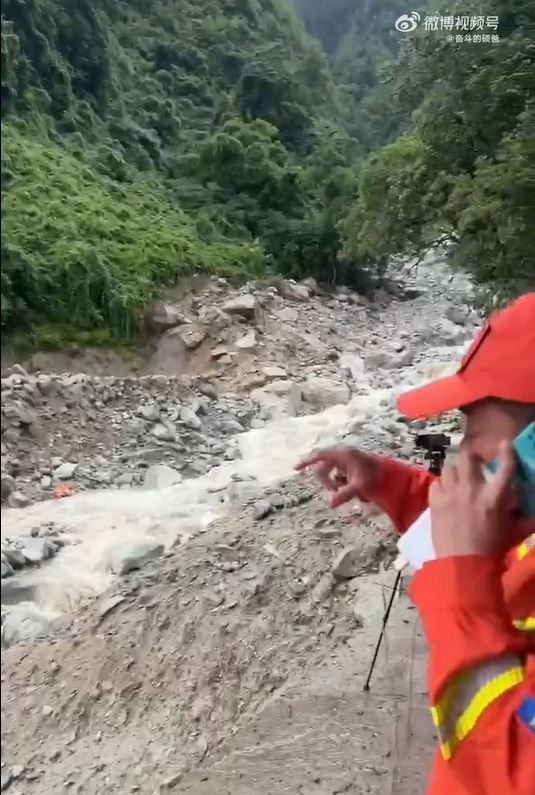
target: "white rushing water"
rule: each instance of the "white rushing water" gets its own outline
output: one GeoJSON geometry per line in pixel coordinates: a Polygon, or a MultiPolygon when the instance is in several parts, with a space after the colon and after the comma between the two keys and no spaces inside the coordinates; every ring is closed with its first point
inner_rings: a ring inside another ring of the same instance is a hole
{"type": "Polygon", "coordinates": [[[237,482],[250,482],[258,486],[268,486],[293,476],[295,464],[313,449],[325,446],[354,426],[380,423],[385,411],[384,404],[393,400],[392,390],[374,390],[367,395],[355,397],[348,405],[333,407],[313,415],[274,421],[261,428],[242,433],[236,439],[242,455],[240,459],[223,463],[205,475],[160,490],[132,489],[83,492],[66,500],[41,502],[24,509],[13,509],[5,512],[3,534],[12,537],[28,534],[33,527],[49,520],[74,530],[74,543],[65,547],[55,558],[40,569],[18,576],[38,586],[38,599],[41,604],[53,610],[71,609],[82,597],[102,593],[110,586],[113,576],[109,570],[110,551],[116,546],[150,537],[170,546],[180,537],[183,544],[193,535],[204,530],[216,516],[232,509],[226,496],[228,487],[237,482]]]}

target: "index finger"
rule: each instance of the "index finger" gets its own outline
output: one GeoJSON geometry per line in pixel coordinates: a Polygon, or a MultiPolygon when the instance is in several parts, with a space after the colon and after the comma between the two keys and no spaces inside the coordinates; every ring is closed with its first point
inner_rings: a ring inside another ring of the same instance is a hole
{"type": "Polygon", "coordinates": [[[294,467],[296,471],[301,471],[315,465],[320,463],[323,464],[332,462],[334,466],[334,457],[331,451],[322,451],[301,461],[294,467]]]}

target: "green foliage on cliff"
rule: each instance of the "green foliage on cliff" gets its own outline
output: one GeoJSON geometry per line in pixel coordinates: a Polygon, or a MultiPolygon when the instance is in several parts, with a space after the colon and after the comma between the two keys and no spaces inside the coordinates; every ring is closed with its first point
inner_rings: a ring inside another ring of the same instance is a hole
{"type": "Polygon", "coordinates": [[[139,322],[143,306],[164,285],[173,283],[178,275],[197,271],[212,272],[232,277],[252,276],[262,265],[262,253],[256,244],[204,241],[193,221],[174,207],[168,193],[152,180],[121,184],[99,174],[87,164],[66,153],[60,145],[41,139],[37,134],[6,123],[2,127],[2,177],[5,189],[2,208],[2,319],[7,330],[47,319],[90,329],[101,326],[111,329],[119,337],[132,335],[139,322]]]}
{"type": "Polygon", "coordinates": [[[418,31],[411,37],[398,62],[395,92],[400,107],[404,113],[412,112],[411,132],[370,156],[360,170],[359,197],[348,217],[345,256],[387,257],[394,254],[419,254],[436,239],[449,239],[452,263],[471,272],[494,302],[535,287],[535,1],[524,0],[514,4],[499,0],[489,3],[459,7],[458,13],[477,13],[499,17],[498,42],[449,41],[444,34],[418,31]]]}
{"type": "Polygon", "coordinates": [[[293,0],[310,32],[287,0],[115,0],[3,0],[2,23],[2,261],[3,328],[9,332],[47,323],[72,323],[82,329],[102,329],[124,337],[134,332],[145,302],[181,274],[200,270],[244,277],[270,269],[298,277],[312,274],[323,280],[359,283],[363,270],[382,274],[393,255],[417,255],[438,239],[448,239],[453,263],[468,270],[498,298],[535,286],[534,244],[535,170],[535,0],[460,3],[447,13],[499,16],[499,43],[459,42],[420,27],[407,36],[393,29],[396,18],[408,10],[397,0],[380,3],[358,0],[293,0]]]}
{"type": "MultiPolygon", "coordinates": [[[[84,306],[73,316],[78,324],[130,327],[140,305],[177,274],[200,268],[220,272],[251,273],[280,260],[291,273],[298,267],[288,252],[300,246],[304,231],[317,218],[319,236],[324,225],[325,195],[333,167],[348,168],[352,158],[352,143],[342,128],[337,92],[321,45],[309,37],[285,0],[207,0],[203,3],[182,0],[30,0],[4,0],[2,24],[2,107],[6,123],[3,257],[6,274],[3,283],[4,327],[8,329],[71,315],[76,295],[84,306]]],[[[310,270],[322,273],[323,248],[308,249],[310,270]]],[[[334,261],[342,243],[334,225],[328,253],[334,261]]]]}

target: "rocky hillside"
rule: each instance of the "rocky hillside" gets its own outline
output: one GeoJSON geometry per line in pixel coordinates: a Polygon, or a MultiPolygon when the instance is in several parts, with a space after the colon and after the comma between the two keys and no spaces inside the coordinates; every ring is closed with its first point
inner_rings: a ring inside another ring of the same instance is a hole
{"type": "MultiPolygon", "coordinates": [[[[323,763],[310,761],[309,772],[284,762],[276,774],[272,765],[281,731],[300,736],[304,716],[292,718],[292,698],[302,692],[314,727],[329,724],[314,694],[341,686],[341,671],[351,678],[364,666],[373,645],[393,551],[390,527],[384,518],[353,506],[336,516],[312,480],[294,477],[293,467],[300,456],[324,444],[349,443],[415,460],[414,434],[420,426],[399,421],[393,402],[398,390],[451,366],[478,319],[469,307],[471,286],[458,276],[452,280],[436,259],[406,274],[373,304],[344,289],[325,295],[312,283],[250,284],[238,291],[220,280],[209,281],[179,302],[153,305],[149,322],[157,329],[151,363],[163,370],[180,361],[183,374],[105,376],[46,372],[47,360],[41,357],[12,368],[2,379],[2,641],[3,647],[2,786],[14,793],[54,794],[66,787],[78,793],[131,792],[226,792],[262,795],[301,785],[316,794],[368,791],[382,794],[396,767],[387,749],[392,727],[379,723],[373,750],[358,726],[350,734],[368,748],[364,756],[347,747],[332,768],[327,735],[316,739],[325,750],[323,763]],[[252,743],[258,761],[251,769],[241,756],[240,774],[232,773],[232,758],[252,743]],[[256,726],[270,726],[265,742],[255,745],[256,726]],[[286,720],[270,723],[278,709],[288,710],[286,720]]],[[[452,432],[456,423],[448,418],[438,428],[452,432]]],[[[316,740],[298,753],[305,760],[316,740]]]]}
{"type": "MultiPolygon", "coordinates": [[[[167,465],[177,470],[176,481],[204,474],[217,464],[240,456],[236,435],[274,419],[297,416],[348,402],[354,395],[366,395],[370,387],[391,388],[408,367],[425,362],[427,354],[421,343],[425,340],[445,347],[462,343],[475,316],[463,307],[451,306],[432,329],[399,329],[393,338],[385,340],[384,330],[376,325],[381,313],[428,297],[424,289],[390,282],[389,291],[378,292],[373,303],[344,287],[325,294],[311,278],[302,283],[280,280],[271,288],[252,283],[235,292],[224,279],[218,277],[177,303],[162,301],[151,306],[146,319],[154,334],[151,354],[146,362],[132,362],[131,373],[122,377],[70,373],[61,375],[42,371],[59,364],[85,370],[89,364],[96,371],[104,362],[85,353],[71,357],[37,354],[26,363],[29,372],[17,364],[2,380],[3,499],[15,507],[52,496],[60,483],[70,483],[73,491],[143,484],[150,465],[167,465]]],[[[403,455],[412,455],[410,447],[404,446],[403,455]]]]}

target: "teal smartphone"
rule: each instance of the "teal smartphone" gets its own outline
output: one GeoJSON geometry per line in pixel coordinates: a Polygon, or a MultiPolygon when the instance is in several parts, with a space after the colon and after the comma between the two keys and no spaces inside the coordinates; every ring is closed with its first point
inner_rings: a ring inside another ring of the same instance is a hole
{"type": "MultiPolygon", "coordinates": [[[[513,483],[513,489],[519,500],[519,508],[522,515],[526,518],[535,517],[535,421],[517,436],[513,443],[513,449],[516,461],[516,471],[513,483]]],[[[491,473],[497,470],[497,462],[493,461],[486,469],[491,473]]]]}

